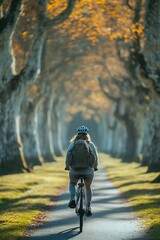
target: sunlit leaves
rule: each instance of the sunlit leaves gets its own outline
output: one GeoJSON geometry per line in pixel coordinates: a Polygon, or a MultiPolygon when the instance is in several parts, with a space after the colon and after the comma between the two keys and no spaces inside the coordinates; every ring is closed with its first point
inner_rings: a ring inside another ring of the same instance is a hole
{"type": "Polygon", "coordinates": [[[67,5],[67,1],[65,0],[57,1],[59,0],[50,0],[46,10],[47,10],[47,13],[50,18],[51,16],[51,18],[56,16],[62,12],[62,10],[63,10],[65,9],[67,5]]]}
{"type": "MultiPolygon", "coordinates": [[[[71,45],[72,40],[77,40],[78,38],[81,43],[82,38],[84,41],[89,40],[92,44],[96,44],[98,40],[103,38],[107,42],[117,39],[120,39],[127,43],[134,38],[136,34],[142,35],[144,29],[142,19],[139,23],[133,24],[133,19],[135,12],[127,6],[124,0],[82,0],[77,2],[73,11],[69,18],[62,23],[56,26],[56,32],[63,37],[62,38],[69,40],[71,45]]],[[[36,26],[35,8],[34,6],[35,2],[32,2],[30,7],[27,0],[24,0],[24,10],[21,17],[20,31],[19,38],[19,42],[20,46],[15,46],[15,49],[19,51],[20,59],[26,58],[28,49],[32,42],[32,36],[34,37],[36,26]],[[23,55],[21,48],[26,47],[23,55]]],[[[53,18],[62,12],[66,8],[67,4],[67,0],[50,0],[46,10],[46,14],[49,18],[53,18]]],[[[74,92],[75,87],[70,80],[71,85],[68,85],[68,89],[74,92]]],[[[88,85],[84,85],[82,90],[87,91],[88,85]]],[[[78,76],[75,76],[75,79],[82,79],[78,76]]],[[[89,97],[93,100],[90,92],[89,97]]],[[[56,34],[52,37],[56,39],[56,34]]],[[[79,80],[81,84],[84,82],[79,80]]]]}
{"type": "MultiPolygon", "coordinates": [[[[142,23],[137,26],[133,26],[133,21],[134,13],[133,9],[129,8],[124,0],[100,0],[96,1],[90,0],[82,0],[77,2],[75,8],[73,12],[70,16],[69,19],[59,26],[59,31],[63,33],[68,34],[72,40],[79,38],[85,38],[90,40],[93,44],[96,43],[99,38],[104,37],[108,38],[112,40],[119,38],[125,40],[133,38],[134,34],[132,33],[136,31],[137,34],[142,34],[143,30],[143,25],[142,23]]],[[[66,1],[64,0],[61,1],[57,0],[51,0],[47,9],[49,17],[53,17],[59,14],[66,6],[66,1]]]]}
{"type": "MultiPolygon", "coordinates": [[[[135,14],[134,10],[130,8],[126,5],[126,1],[122,0],[99,0],[95,1],[91,0],[80,0],[82,1],[77,1],[74,9],[72,13],[67,20],[62,23],[56,27],[56,31],[57,31],[61,34],[67,36],[71,40],[79,39],[88,40],[93,44],[96,44],[98,40],[103,38],[107,41],[111,41],[116,39],[120,39],[125,42],[129,42],[130,40],[134,39],[136,35],[143,35],[144,28],[142,18],[139,23],[133,24],[134,13],[135,14]]],[[[21,34],[20,35],[20,40],[22,47],[27,45],[32,35],[32,28],[33,30],[37,27],[36,10],[36,3],[24,0],[24,8],[21,16],[20,27],[21,34]]],[[[67,7],[67,0],[50,0],[47,6],[46,15],[50,18],[57,16],[67,7]]],[[[136,1],[130,1],[134,7],[136,1]]]]}
{"type": "Polygon", "coordinates": [[[69,33],[72,39],[78,38],[78,37],[82,38],[86,38],[92,41],[93,43],[96,42],[97,38],[102,35],[105,34],[105,27],[106,19],[104,13],[105,9],[104,8],[103,2],[100,1],[94,1],[86,0],[88,1],[81,1],[77,4],[73,13],[70,17],[68,21],[64,22],[62,29],[66,29],[69,30],[69,33]],[[100,2],[101,2],[101,6],[100,3],[100,2]]]}
{"type": "Polygon", "coordinates": [[[135,33],[139,35],[139,36],[142,35],[143,35],[144,31],[144,25],[140,23],[137,22],[137,23],[131,25],[131,30],[133,34],[134,37],[135,33]]]}

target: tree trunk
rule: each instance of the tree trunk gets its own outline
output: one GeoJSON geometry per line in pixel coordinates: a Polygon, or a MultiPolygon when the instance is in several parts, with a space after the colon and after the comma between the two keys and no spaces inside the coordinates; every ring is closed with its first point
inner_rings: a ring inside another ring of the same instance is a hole
{"type": "Polygon", "coordinates": [[[51,155],[54,161],[56,160],[55,149],[54,151],[53,140],[53,136],[54,138],[53,133],[53,129],[54,121],[52,119],[53,103],[53,99],[51,98],[49,103],[49,107],[47,115],[48,131],[49,147],[51,155]]]}
{"type": "Polygon", "coordinates": [[[156,77],[160,77],[159,73],[160,69],[160,53],[159,55],[160,47],[160,43],[159,45],[160,39],[160,5],[159,0],[147,0],[146,8],[145,25],[145,39],[144,54],[147,61],[147,67],[149,72],[149,76],[151,79],[155,89],[160,95],[159,86],[160,88],[160,83],[156,77]]]}
{"type": "Polygon", "coordinates": [[[103,113],[104,114],[100,114],[100,119],[98,123],[98,136],[99,142],[98,140],[99,144],[98,144],[99,146],[99,150],[103,152],[106,152],[107,154],[108,150],[108,140],[109,136],[108,135],[107,120],[107,115],[103,113]]]}
{"type": "Polygon", "coordinates": [[[124,156],[122,160],[128,162],[138,161],[137,160],[137,147],[138,149],[137,129],[135,123],[135,115],[131,114],[129,109],[125,107],[125,103],[121,102],[117,102],[117,106],[114,113],[115,117],[125,126],[126,130],[126,145],[125,152],[124,156]]]}
{"type": "Polygon", "coordinates": [[[159,176],[155,178],[152,182],[153,183],[160,183],[160,174],[159,176]]]}
{"type": "Polygon", "coordinates": [[[159,148],[160,140],[160,110],[159,103],[160,105],[160,100],[159,98],[159,102],[155,103],[154,101],[154,105],[152,111],[152,119],[151,126],[153,134],[152,141],[151,139],[150,154],[150,160],[149,164],[148,169],[149,172],[153,171],[154,172],[159,172],[160,170],[160,146],[159,148]]]}
{"type": "Polygon", "coordinates": [[[59,117],[56,116],[56,119],[54,123],[55,127],[54,128],[53,139],[55,152],[56,156],[62,156],[63,154],[63,150],[61,138],[61,126],[62,128],[61,123],[59,117]]]}
{"type": "Polygon", "coordinates": [[[60,101],[57,107],[58,108],[57,111],[57,118],[58,122],[57,120],[58,128],[58,132],[56,133],[58,133],[57,137],[58,143],[58,147],[60,151],[60,155],[63,156],[64,152],[62,141],[62,119],[64,118],[64,114],[65,104],[64,102],[60,101]]]}
{"type": "Polygon", "coordinates": [[[17,172],[22,171],[22,169],[26,167],[23,163],[20,153],[19,148],[20,147],[18,142],[17,141],[16,117],[18,114],[19,105],[16,100],[16,99],[13,95],[11,98],[6,100],[7,101],[2,102],[0,107],[1,111],[0,124],[1,128],[0,135],[0,158],[1,172],[17,172]]]}
{"type": "Polygon", "coordinates": [[[124,117],[126,129],[127,134],[126,145],[126,150],[125,155],[122,160],[126,162],[130,162],[137,161],[137,133],[136,129],[137,130],[135,126],[135,122],[130,119],[129,121],[128,117],[127,115],[127,118],[124,117]]]}
{"type": "Polygon", "coordinates": [[[45,160],[42,153],[42,150],[40,142],[41,138],[40,137],[40,133],[42,129],[43,131],[43,126],[39,127],[40,123],[40,118],[41,114],[39,113],[41,113],[39,109],[44,99],[42,98],[41,98],[36,105],[36,108],[34,105],[35,110],[35,114],[34,118],[35,122],[35,134],[36,142],[37,150],[38,154],[39,162],[41,162],[41,164],[43,164],[45,160]]]}
{"type": "Polygon", "coordinates": [[[50,111],[49,104],[49,99],[45,99],[47,100],[44,100],[41,106],[38,111],[38,121],[39,137],[41,152],[45,162],[53,162],[51,161],[55,160],[54,152],[53,151],[51,152],[50,138],[49,134],[51,134],[50,131],[50,127],[49,124],[51,123],[47,121],[50,121],[48,113],[50,111]]]}
{"type": "Polygon", "coordinates": [[[117,121],[115,122],[117,122],[115,128],[113,138],[113,148],[112,152],[114,157],[119,158],[123,158],[125,153],[126,147],[124,143],[126,142],[126,129],[122,123],[117,121]]]}
{"type": "Polygon", "coordinates": [[[144,131],[142,142],[142,146],[140,159],[142,167],[143,166],[147,166],[149,165],[150,157],[150,151],[151,141],[153,136],[152,132],[154,131],[151,130],[152,120],[152,112],[150,111],[148,112],[146,112],[145,118],[143,131],[144,131]]]}
{"type": "Polygon", "coordinates": [[[55,99],[54,99],[52,111],[52,120],[54,123],[52,131],[53,131],[53,141],[54,151],[57,157],[58,156],[62,156],[63,154],[62,144],[61,139],[61,125],[60,114],[59,103],[59,99],[57,98],[55,99]]]}
{"type": "Polygon", "coordinates": [[[35,120],[35,110],[33,104],[25,99],[25,101],[23,104],[23,111],[21,115],[21,135],[24,148],[24,154],[26,159],[27,165],[31,168],[32,168],[37,165],[42,165],[42,163],[39,158],[37,146],[36,137],[36,124],[37,124],[35,120]]]}

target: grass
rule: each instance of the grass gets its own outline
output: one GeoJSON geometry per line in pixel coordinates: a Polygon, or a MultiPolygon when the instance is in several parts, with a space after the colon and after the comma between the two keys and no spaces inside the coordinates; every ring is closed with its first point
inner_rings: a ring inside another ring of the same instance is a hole
{"type": "Polygon", "coordinates": [[[146,173],[148,167],[140,167],[138,163],[124,163],[119,159],[114,159],[109,156],[102,154],[100,157],[102,165],[104,166],[108,174],[110,180],[114,182],[115,186],[119,188],[123,196],[128,199],[133,206],[135,210],[135,214],[140,218],[145,227],[147,231],[149,240],[160,240],[160,184],[156,183],[156,185],[150,182],[159,174],[155,173],[146,173]]]}
{"type": "MultiPolygon", "coordinates": [[[[49,206],[54,204],[54,200],[61,191],[63,187],[67,185],[68,181],[68,173],[64,169],[64,159],[60,158],[56,163],[48,163],[41,167],[36,167],[33,172],[29,173],[17,174],[2,176],[0,176],[0,240],[16,240],[21,236],[22,236],[25,230],[29,225],[33,225],[37,216],[43,216],[42,212],[49,206]]],[[[124,197],[129,199],[135,210],[135,214],[140,218],[148,231],[148,240],[160,240],[160,184],[151,184],[151,181],[158,175],[155,173],[146,173],[147,167],[141,167],[136,163],[122,163],[120,159],[114,159],[105,154],[100,154],[101,163],[105,168],[110,178],[121,191],[124,197]]]]}
{"type": "Polygon", "coordinates": [[[24,231],[40,213],[41,211],[46,209],[46,206],[52,205],[54,202],[54,198],[59,194],[63,187],[67,185],[68,179],[68,174],[64,170],[64,163],[61,157],[57,162],[53,163],[48,163],[41,167],[35,167],[34,171],[30,173],[17,174],[2,176],[0,178],[0,240],[15,240],[19,237],[23,235],[24,231]]]}

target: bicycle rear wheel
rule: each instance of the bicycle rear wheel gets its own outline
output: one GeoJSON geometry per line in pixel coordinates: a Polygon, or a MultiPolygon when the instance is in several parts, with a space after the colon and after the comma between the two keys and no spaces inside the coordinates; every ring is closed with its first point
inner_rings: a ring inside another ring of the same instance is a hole
{"type": "Polygon", "coordinates": [[[80,228],[80,232],[82,232],[83,228],[83,218],[84,214],[83,203],[83,192],[81,189],[80,194],[80,201],[79,214],[79,218],[80,228]]]}

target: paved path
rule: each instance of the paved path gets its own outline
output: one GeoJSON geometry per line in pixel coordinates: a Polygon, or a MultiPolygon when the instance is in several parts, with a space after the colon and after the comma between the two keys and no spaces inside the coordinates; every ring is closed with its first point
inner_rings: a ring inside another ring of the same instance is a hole
{"type": "Polygon", "coordinates": [[[84,240],[142,240],[146,239],[143,232],[142,227],[138,220],[134,217],[132,208],[120,195],[119,190],[115,188],[111,182],[107,179],[105,171],[101,169],[95,173],[95,176],[93,184],[93,199],[92,206],[93,216],[88,218],[84,218],[84,225],[83,232],[79,234],[79,219],[75,214],[73,209],[69,209],[67,206],[69,197],[68,190],[57,199],[57,203],[44,221],[44,224],[33,231],[30,237],[26,237],[25,239],[30,240],[65,240],[69,239],[84,240]]]}

